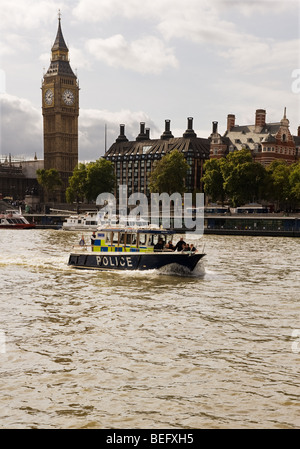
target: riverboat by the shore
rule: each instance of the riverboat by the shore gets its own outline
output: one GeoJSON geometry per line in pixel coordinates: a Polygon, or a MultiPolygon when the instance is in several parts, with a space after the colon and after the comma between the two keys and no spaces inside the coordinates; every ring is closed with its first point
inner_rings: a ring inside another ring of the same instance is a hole
{"type": "Polygon", "coordinates": [[[4,212],[0,213],[0,229],[32,229],[36,227],[35,223],[29,223],[29,221],[25,218],[21,212],[22,211],[18,211],[11,209],[9,209],[4,212]]]}
{"type": "Polygon", "coordinates": [[[149,223],[141,218],[134,218],[128,217],[124,218],[116,215],[110,215],[106,214],[101,211],[97,212],[88,212],[83,214],[71,215],[66,219],[63,223],[62,229],[72,231],[96,231],[99,227],[104,226],[121,226],[125,225],[132,226],[144,226],[149,223]]]}
{"type": "Polygon", "coordinates": [[[137,227],[131,228],[127,227],[108,227],[97,230],[96,237],[92,245],[85,245],[85,241],[81,241],[79,246],[70,254],[69,258],[68,265],[75,268],[86,269],[115,270],[148,270],[159,269],[163,267],[171,265],[175,267],[180,267],[192,272],[195,268],[198,262],[205,256],[205,252],[191,251],[175,251],[169,248],[169,242],[172,242],[175,232],[170,230],[149,227],[147,228],[137,227]]]}
{"type": "Polygon", "coordinates": [[[91,231],[95,230],[96,231],[99,226],[103,224],[104,217],[102,213],[96,212],[87,212],[82,214],[70,215],[63,223],[62,229],[72,231],[91,231]]]}

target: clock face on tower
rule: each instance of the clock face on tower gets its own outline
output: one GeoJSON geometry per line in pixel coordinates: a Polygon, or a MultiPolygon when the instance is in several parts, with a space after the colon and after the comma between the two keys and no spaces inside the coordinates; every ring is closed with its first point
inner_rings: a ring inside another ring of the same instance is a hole
{"type": "Polygon", "coordinates": [[[47,106],[51,106],[53,103],[54,98],[54,94],[53,90],[49,89],[48,88],[45,92],[45,98],[44,96],[45,102],[45,103],[47,106]]]}
{"type": "Polygon", "coordinates": [[[67,89],[63,92],[63,96],[62,97],[65,104],[69,106],[73,105],[75,101],[74,93],[71,90],[67,89]]]}

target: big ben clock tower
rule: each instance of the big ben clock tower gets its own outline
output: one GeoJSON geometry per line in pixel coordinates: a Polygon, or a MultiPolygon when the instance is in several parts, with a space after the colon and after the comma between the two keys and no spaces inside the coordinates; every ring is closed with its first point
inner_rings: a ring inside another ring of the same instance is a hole
{"type": "Polygon", "coordinates": [[[65,191],[68,184],[68,180],[78,163],[78,127],[79,105],[79,88],[76,75],[72,71],[69,61],[69,51],[63,36],[61,26],[61,16],[59,12],[58,29],[55,41],[52,48],[52,54],[50,67],[44,76],[42,86],[42,105],[44,129],[44,168],[47,170],[53,168],[59,171],[63,184],[63,190],[57,200],[64,201],[65,191]]]}

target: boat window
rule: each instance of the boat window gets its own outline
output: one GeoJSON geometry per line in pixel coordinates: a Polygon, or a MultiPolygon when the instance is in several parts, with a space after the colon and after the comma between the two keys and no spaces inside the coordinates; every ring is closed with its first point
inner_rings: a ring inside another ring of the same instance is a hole
{"type": "Polygon", "coordinates": [[[153,246],[158,243],[158,241],[162,239],[164,244],[166,243],[166,236],[162,235],[156,235],[158,234],[150,236],[149,243],[149,245],[153,246]]]}
{"type": "Polygon", "coordinates": [[[131,245],[135,245],[136,244],[136,240],[137,234],[131,234],[131,245]]]}
{"type": "Polygon", "coordinates": [[[139,234],[139,244],[144,246],[145,245],[147,244],[147,234],[139,234]]]}

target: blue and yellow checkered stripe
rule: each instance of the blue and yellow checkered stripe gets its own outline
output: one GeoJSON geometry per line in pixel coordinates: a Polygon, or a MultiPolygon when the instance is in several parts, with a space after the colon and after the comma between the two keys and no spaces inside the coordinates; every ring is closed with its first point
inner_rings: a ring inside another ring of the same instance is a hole
{"type": "Polygon", "coordinates": [[[97,239],[94,242],[93,251],[96,252],[152,252],[154,248],[150,248],[145,246],[141,246],[138,248],[134,247],[136,246],[125,245],[127,246],[121,245],[106,245],[105,240],[101,240],[97,239]]]}

